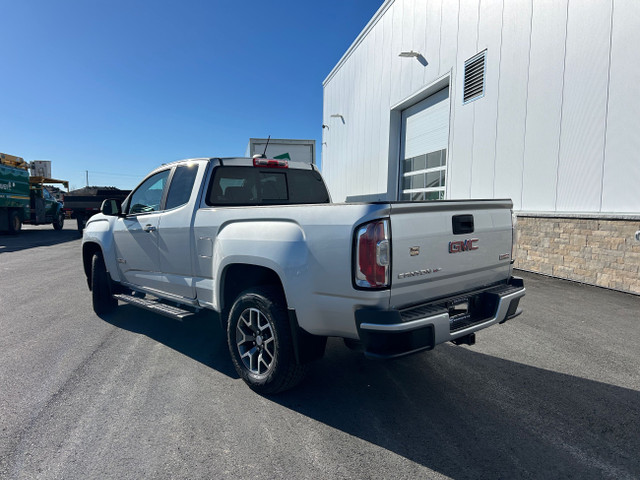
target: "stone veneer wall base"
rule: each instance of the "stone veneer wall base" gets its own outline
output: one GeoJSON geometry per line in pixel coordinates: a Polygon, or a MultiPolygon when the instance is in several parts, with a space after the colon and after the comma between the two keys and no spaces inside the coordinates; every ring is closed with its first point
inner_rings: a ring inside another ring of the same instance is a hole
{"type": "Polygon", "coordinates": [[[518,212],[518,227],[519,233],[518,248],[514,268],[640,295],[640,243],[635,238],[635,233],[640,230],[640,217],[629,215],[619,216],[572,215],[523,213],[518,212]]]}

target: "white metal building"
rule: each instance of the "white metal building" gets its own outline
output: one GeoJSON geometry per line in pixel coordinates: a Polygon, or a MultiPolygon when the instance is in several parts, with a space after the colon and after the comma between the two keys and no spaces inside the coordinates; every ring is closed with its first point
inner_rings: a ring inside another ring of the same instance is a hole
{"type": "Polygon", "coordinates": [[[640,96],[637,92],[640,84],[640,0],[386,0],[324,81],[322,170],[334,200],[510,198],[523,217],[569,217],[633,222],[640,230],[640,96]]]}

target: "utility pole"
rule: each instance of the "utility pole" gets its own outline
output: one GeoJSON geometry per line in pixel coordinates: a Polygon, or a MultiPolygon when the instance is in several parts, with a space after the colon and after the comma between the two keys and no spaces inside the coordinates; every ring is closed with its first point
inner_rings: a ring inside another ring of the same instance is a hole
{"type": "Polygon", "coordinates": [[[86,177],[86,184],[87,188],[89,186],[88,175],[88,170],[85,171],[86,177]]]}

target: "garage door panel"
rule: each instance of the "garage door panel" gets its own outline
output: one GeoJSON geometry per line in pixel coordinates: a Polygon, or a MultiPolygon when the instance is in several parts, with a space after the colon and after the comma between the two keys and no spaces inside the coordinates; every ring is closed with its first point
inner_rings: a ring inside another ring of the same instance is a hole
{"type": "Polygon", "coordinates": [[[423,154],[448,148],[448,128],[449,112],[448,89],[444,89],[402,112],[403,113],[404,135],[404,158],[411,158],[423,154]]]}
{"type": "Polygon", "coordinates": [[[447,87],[402,112],[401,196],[400,200],[427,200],[444,198],[446,167],[446,151],[448,146],[449,124],[449,95],[447,87]]]}

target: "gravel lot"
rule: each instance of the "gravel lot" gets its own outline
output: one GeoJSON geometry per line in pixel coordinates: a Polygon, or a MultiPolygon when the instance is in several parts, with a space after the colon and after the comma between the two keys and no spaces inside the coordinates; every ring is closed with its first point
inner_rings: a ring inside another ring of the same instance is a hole
{"type": "Polygon", "coordinates": [[[269,399],[252,393],[234,373],[221,329],[210,312],[181,323],[124,305],[107,321],[94,315],[81,264],[79,236],[71,224],[58,233],[50,227],[27,227],[19,237],[0,236],[0,479],[168,478],[443,478],[466,479],[527,478],[626,479],[640,477],[640,297],[523,273],[528,291],[521,304],[526,312],[514,321],[479,332],[475,347],[443,345],[430,352],[388,362],[369,361],[331,338],[325,358],[316,364],[307,380],[297,389],[269,399]]]}

